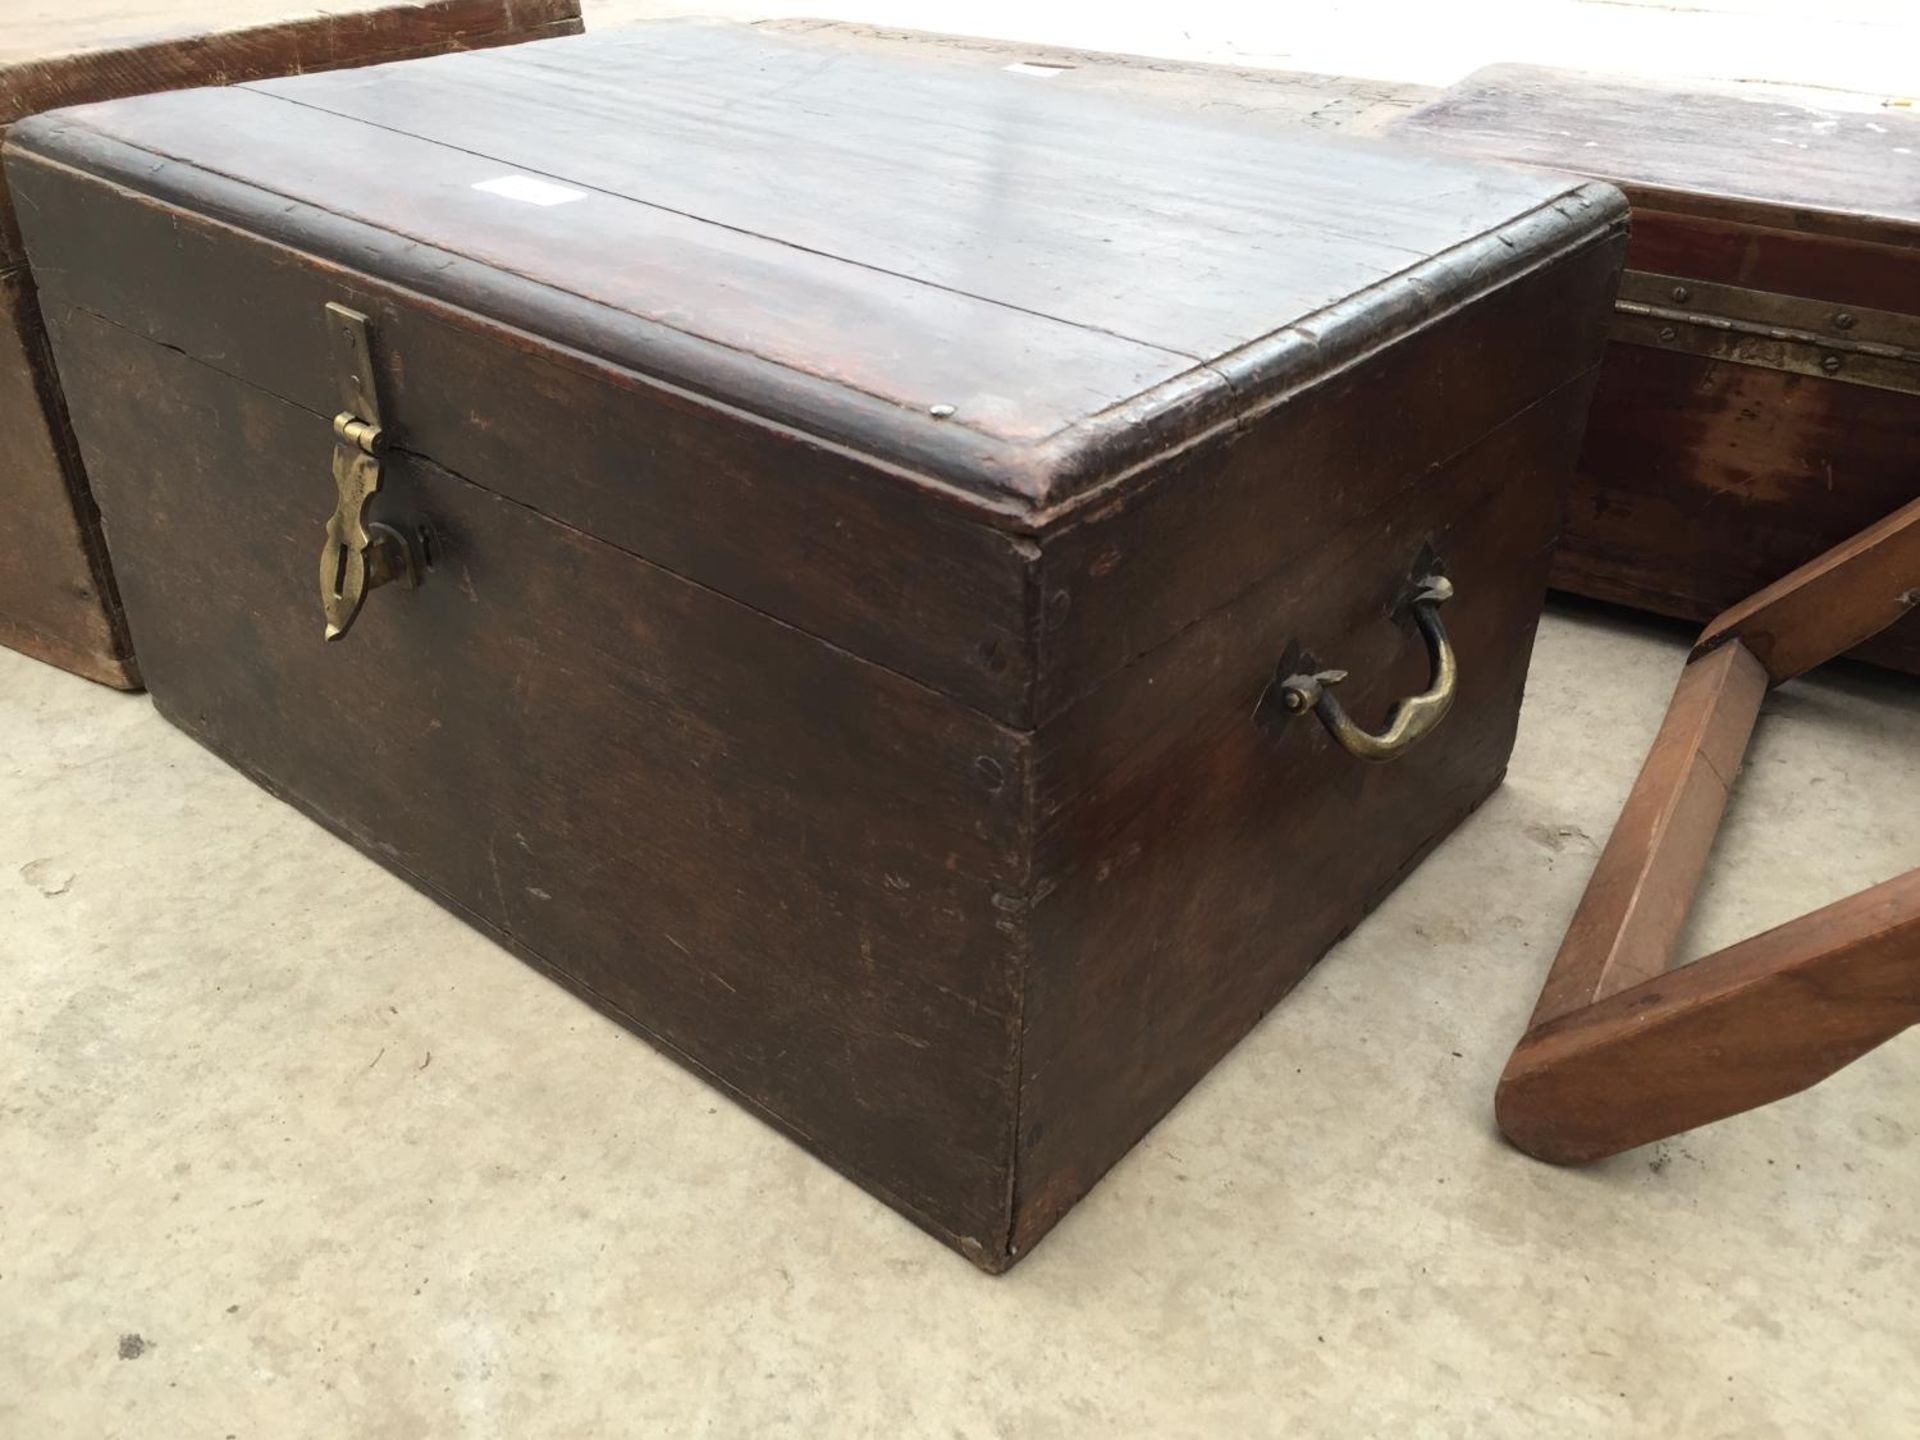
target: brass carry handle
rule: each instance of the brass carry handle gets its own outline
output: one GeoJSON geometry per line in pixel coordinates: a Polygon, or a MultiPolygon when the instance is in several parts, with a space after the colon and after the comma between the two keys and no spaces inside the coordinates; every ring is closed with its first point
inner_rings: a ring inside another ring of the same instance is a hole
{"type": "Polygon", "coordinates": [[[1278,680],[1270,692],[1288,712],[1299,713],[1312,709],[1332,736],[1348,753],[1365,762],[1384,762],[1396,759],[1430,732],[1446,717],[1456,698],[1459,677],[1458,662],[1438,612],[1438,607],[1453,596],[1453,586],[1445,576],[1435,573],[1421,579],[1410,601],[1414,618],[1426,640],[1432,665],[1432,682],[1425,692],[1396,702],[1388,713],[1386,727],[1376,735],[1355,724],[1330,689],[1348,677],[1342,670],[1293,673],[1278,680]]]}

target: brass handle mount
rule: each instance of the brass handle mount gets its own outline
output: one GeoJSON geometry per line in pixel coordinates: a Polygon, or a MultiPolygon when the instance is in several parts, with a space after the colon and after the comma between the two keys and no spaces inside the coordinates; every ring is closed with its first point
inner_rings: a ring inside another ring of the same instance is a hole
{"type": "Polygon", "coordinates": [[[1418,579],[1408,603],[1429,650],[1433,678],[1427,691],[1395,702],[1380,733],[1369,732],[1354,722],[1331,690],[1349,676],[1344,670],[1316,668],[1310,657],[1290,646],[1255,716],[1270,729],[1289,716],[1312,711],[1339,745],[1358,760],[1379,763],[1397,759],[1440,724],[1452,707],[1457,694],[1459,675],[1458,661],[1439,615],[1439,606],[1454,595],[1453,585],[1437,570],[1418,579]]]}

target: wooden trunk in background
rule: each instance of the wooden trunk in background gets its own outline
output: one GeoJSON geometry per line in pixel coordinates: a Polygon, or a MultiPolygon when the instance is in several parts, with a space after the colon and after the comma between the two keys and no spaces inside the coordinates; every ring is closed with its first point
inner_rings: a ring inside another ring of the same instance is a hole
{"type": "MultiPolygon", "coordinates": [[[[1920,490],[1920,116],[1869,97],[1771,93],[1759,87],[1704,91],[1515,65],[1487,68],[1389,128],[1398,137],[1473,157],[1521,162],[1605,178],[1624,188],[1634,207],[1628,274],[1553,575],[1559,589],[1703,622],[1919,496],[1920,490]]],[[[1920,674],[1920,612],[1854,651],[1857,657],[1920,674]]]]}
{"type": "Polygon", "coordinates": [[[1011,1265],[1413,865],[1498,784],[1509,753],[1553,538],[1624,249],[1624,201],[1612,188],[1076,97],[1023,76],[872,58],[727,27],[671,24],[387,68],[88,107],[21,126],[7,157],[34,251],[63,254],[43,297],[149,684],[162,712],[220,754],[703,1075],[989,1270],[1011,1265]],[[375,589],[341,641],[322,639],[336,464],[359,465],[328,306],[364,315],[386,454],[368,517],[417,542],[423,583],[375,589]],[[1342,752],[1317,719],[1265,703],[1302,648],[1352,675],[1339,692],[1364,725],[1430,680],[1408,595],[1440,566],[1459,679],[1452,713],[1399,761],[1368,766],[1342,752]]]}
{"type": "MultiPolygon", "coordinates": [[[[578,0],[341,0],[324,6],[293,0],[78,0],[40,8],[29,0],[26,12],[0,12],[0,139],[13,123],[31,114],[76,103],[394,60],[574,33],[580,29],[578,0]]],[[[133,689],[140,682],[98,515],[72,436],[5,181],[0,178],[0,643],[103,683],[133,689]]],[[[63,263],[60,254],[42,254],[44,267],[63,263]]]]}

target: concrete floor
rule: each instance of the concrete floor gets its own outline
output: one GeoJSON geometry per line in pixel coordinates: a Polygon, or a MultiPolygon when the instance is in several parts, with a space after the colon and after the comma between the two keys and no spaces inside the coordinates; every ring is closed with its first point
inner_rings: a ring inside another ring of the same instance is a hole
{"type": "MultiPolygon", "coordinates": [[[[1919,1432],[1920,1043],[1897,1041],[1804,1097],[1584,1171],[1552,1170],[1504,1148],[1489,1125],[1490,1090],[1664,703],[1684,647],[1674,632],[1578,610],[1548,617],[1509,784],[1291,997],[1010,1276],[993,1281],[173,731],[148,706],[0,651],[0,1177],[0,1436],[701,1436],[1460,1435],[1909,1436],[1919,1432]]],[[[1695,950],[1727,942],[1920,862],[1920,686],[1860,671],[1796,682],[1771,699],[1701,907],[1695,950]]]]}

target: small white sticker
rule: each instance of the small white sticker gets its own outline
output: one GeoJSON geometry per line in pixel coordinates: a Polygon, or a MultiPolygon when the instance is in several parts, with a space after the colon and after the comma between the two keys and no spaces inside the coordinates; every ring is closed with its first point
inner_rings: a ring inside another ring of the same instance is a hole
{"type": "Polygon", "coordinates": [[[586,198],[585,192],[526,175],[510,174],[474,184],[471,188],[525,203],[544,207],[560,205],[586,198]]]}
{"type": "Polygon", "coordinates": [[[1002,67],[1006,72],[1045,78],[1051,78],[1063,72],[1067,67],[1058,67],[1026,62],[1015,62],[1002,67]]]}

